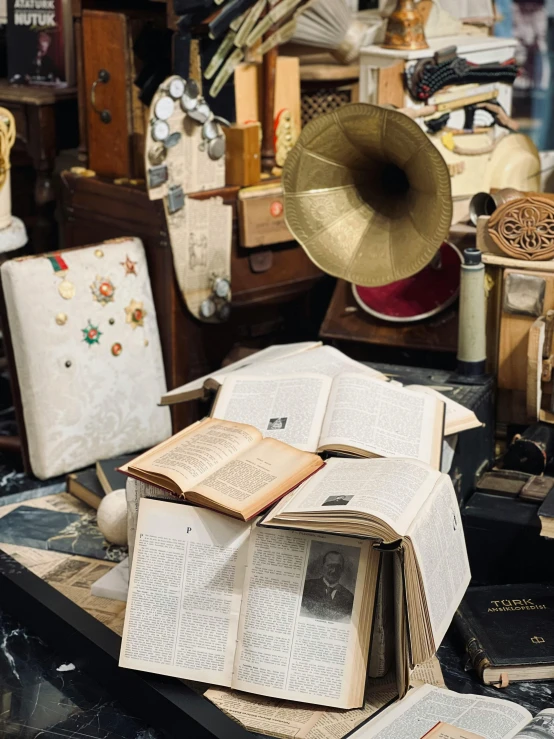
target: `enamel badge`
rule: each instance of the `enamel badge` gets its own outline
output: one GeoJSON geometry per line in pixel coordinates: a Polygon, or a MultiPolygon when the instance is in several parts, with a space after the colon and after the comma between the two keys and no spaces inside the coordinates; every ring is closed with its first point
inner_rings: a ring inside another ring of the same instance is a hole
{"type": "Polygon", "coordinates": [[[144,319],[148,313],[143,308],[143,303],[138,301],[132,300],[130,304],[125,308],[126,318],[126,323],[129,323],[134,330],[137,326],[144,327],[144,319]]]}
{"type": "Polygon", "coordinates": [[[97,276],[95,280],[90,287],[93,294],[93,298],[101,304],[104,305],[114,300],[115,287],[109,278],[97,276]]]}
{"type": "Polygon", "coordinates": [[[81,329],[83,334],[83,339],[89,346],[95,344],[99,344],[99,339],[102,334],[103,333],[99,331],[98,326],[93,326],[89,319],[87,328],[81,329]]]}

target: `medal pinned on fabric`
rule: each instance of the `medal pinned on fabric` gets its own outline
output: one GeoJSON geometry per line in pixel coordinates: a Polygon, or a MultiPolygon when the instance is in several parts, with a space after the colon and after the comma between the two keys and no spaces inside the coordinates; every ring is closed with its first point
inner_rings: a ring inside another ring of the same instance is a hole
{"type": "Polygon", "coordinates": [[[133,329],[144,326],[144,319],[147,314],[143,307],[143,303],[133,299],[127,307],[125,307],[126,319],[126,323],[129,323],[133,329]]]}
{"type": "Polygon", "coordinates": [[[87,326],[81,330],[83,334],[83,340],[90,346],[94,344],[98,344],[102,332],[99,331],[98,326],[94,326],[89,319],[87,326]]]}
{"type": "Polygon", "coordinates": [[[102,305],[105,305],[114,300],[115,287],[109,278],[102,277],[97,274],[95,281],[89,286],[93,294],[93,298],[102,305]]]}
{"type": "Polygon", "coordinates": [[[48,255],[47,258],[50,262],[56,275],[62,278],[62,280],[58,286],[58,291],[61,297],[67,300],[73,298],[76,292],[75,285],[68,280],[66,276],[69,268],[61,254],[48,255]]]}

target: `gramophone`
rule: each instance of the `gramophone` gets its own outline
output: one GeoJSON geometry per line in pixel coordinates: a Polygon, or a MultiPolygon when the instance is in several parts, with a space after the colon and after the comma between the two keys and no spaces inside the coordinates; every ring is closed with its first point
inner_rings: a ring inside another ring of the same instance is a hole
{"type": "Polygon", "coordinates": [[[362,309],[382,319],[396,321],[414,321],[435,314],[456,299],[459,286],[461,257],[456,248],[445,241],[451,225],[452,205],[449,171],[444,159],[417,123],[399,111],[366,104],[351,104],[311,121],[303,130],[285,165],[282,180],[285,197],[285,213],[288,227],[310,257],[323,271],[352,283],[356,300],[362,309]]]}

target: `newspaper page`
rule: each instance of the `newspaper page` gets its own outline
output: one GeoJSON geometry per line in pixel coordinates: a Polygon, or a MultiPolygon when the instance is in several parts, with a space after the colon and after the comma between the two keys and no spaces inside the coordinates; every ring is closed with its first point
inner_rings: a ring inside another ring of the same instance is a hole
{"type": "Polygon", "coordinates": [[[285,375],[272,378],[255,377],[239,372],[226,378],[218,395],[212,414],[215,418],[249,424],[259,429],[264,435],[287,443],[302,451],[315,452],[318,447],[319,437],[331,387],[331,381],[329,377],[306,373],[285,375]]]}
{"type": "MultiPolygon", "coordinates": [[[[363,694],[361,684],[359,701],[351,703],[357,680],[366,674],[367,649],[362,646],[359,631],[368,625],[361,617],[364,594],[374,599],[377,582],[379,554],[368,540],[349,539],[323,534],[314,534],[254,527],[250,541],[233,681],[232,687],[261,695],[344,708],[362,704],[363,694]]],[[[365,611],[367,620],[374,606],[371,601],[365,611]]]]}
{"type": "Polygon", "coordinates": [[[91,585],[112,569],[117,563],[104,561],[73,555],[9,544],[1,544],[0,548],[92,616],[103,623],[118,634],[122,635],[125,610],[125,603],[108,599],[95,597],[90,594],[91,585]]]}
{"type": "Polygon", "coordinates": [[[442,641],[467,588],[471,578],[459,506],[451,480],[448,476],[442,475],[435,488],[433,494],[428,497],[415,519],[407,534],[413,546],[425,591],[426,601],[436,650],[442,641]]]}
{"type": "Polygon", "coordinates": [[[433,460],[433,444],[436,422],[436,405],[439,401],[429,396],[387,383],[360,373],[344,373],[335,378],[328,403],[328,410],[324,420],[319,447],[331,447],[342,445],[363,449],[381,457],[410,457],[429,463],[433,460]]]}
{"type": "Polygon", "coordinates": [[[388,708],[379,716],[352,734],[350,739],[420,739],[440,721],[445,721],[459,728],[474,732],[486,739],[511,739],[531,719],[531,714],[525,709],[506,700],[472,695],[463,695],[429,685],[412,689],[403,700],[388,708]]]}
{"type": "Polygon", "coordinates": [[[423,463],[412,459],[352,459],[332,458],[327,460],[325,467],[291,493],[265,518],[269,521],[279,515],[314,512],[329,513],[357,511],[376,517],[395,531],[395,539],[406,534],[419,509],[432,492],[442,474],[423,463]]]}
{"type": "Polygon", "coordinates": [[[350,710],[326,709],[321,707],[247,694],[231,690],[210,688],[204,695],[225,713],[243,725],[250,731],[286,739],[341,739],[395,699],[397,695],[394,683],[373,686],[369,680],[363,708],[350,710]]]}
{"type": "Polygon", "coordinates": [[[166,203],[166,212],[176,277],[181,291],[189,309],[198,318],[200,314],[200,304],[212,294],[212,279],[213,275],[230,280],[230,272],[232,233],[232,206],[224,205],[221,196],[202,200],[186,197],[183,207],[174,212],[170,212],[166,203]]]}
{"type": "Polygon", "coordinates": [[[209,510],[144,498],[140,504],[133,566],[130,579],[128,604],[120,656],[120,666],[206,682],[230,686],[232,676],[250,525],[209,510]]]}

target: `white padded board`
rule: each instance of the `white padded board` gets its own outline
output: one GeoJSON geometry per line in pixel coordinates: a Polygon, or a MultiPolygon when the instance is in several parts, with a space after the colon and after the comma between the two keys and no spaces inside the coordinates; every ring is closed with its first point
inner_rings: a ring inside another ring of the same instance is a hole
{"type": "Polygon", "coordinates": [[[11,260],[2,264],[1,275],[21,395],[32,472],[42,480],[93,464],[98,460],[150,447],[171,436],[170,411],[157,405],[166,388],[160,341],[144,249],[140,239],[130,238],[52,254],[11,260]],[[59,253],[68,270],[56,272],[49,257],[59,253]],[[67,283],[74,287],[74,296],[67,299],[61,293],[72,293],[67,283]]]}

